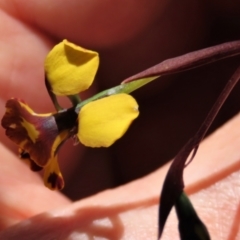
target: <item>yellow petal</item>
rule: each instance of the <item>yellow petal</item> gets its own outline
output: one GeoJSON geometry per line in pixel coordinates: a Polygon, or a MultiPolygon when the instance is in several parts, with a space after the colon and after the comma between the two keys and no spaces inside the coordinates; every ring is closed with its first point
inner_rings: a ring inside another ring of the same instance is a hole
{"type": "Polygon", "coordinates": [[[91,102],[87,104],[80,110],[79,117],[79,123],[78,138],[84,145],[92,147],[107,147],[111,145],[125,133],[133,120],[139,115],[138,105],[134,98],[129,95],[125,94],[117,94],[102,99],[91,102]]]}
{"type": "Polygon", "coordinates": [[[74,44],[67,41],[68,40],[64,40],[57,45],[51,50],[46,58],[45,63],[45,70],[47,78],[51,86],[53,92],[57,95],[73,95],[85,90],[91,85],[93,81],[98,68],[99,62],[99,58],[98,53],[93,51],[82,48],[74,44]]]}
{"type": "Polygon", "coordinates": [[[49,162],[49,163],[44,169],[44,182],[45,186],[52,190],[61,190],[64,186],[64,181],[61,173],[59,167],[58,163],[57,158],[55,155],[49,162]]]}

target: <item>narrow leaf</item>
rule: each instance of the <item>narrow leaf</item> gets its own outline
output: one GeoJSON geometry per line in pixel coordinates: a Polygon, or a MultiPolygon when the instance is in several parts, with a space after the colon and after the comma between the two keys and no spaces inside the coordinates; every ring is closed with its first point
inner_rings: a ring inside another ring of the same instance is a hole
{"type": "Polygon", "coordinates": [[[122,82],[125,83],[130,82],[134,80],[153,76],[157,76],[171,74],[179,72],[184,71],[204,65],[226,58],[235,56],[240,54],[240,41],[233,41],[210,47],[196,51],[191,52],[184,55],[166,60],[141,72],[126,79],[122,82]]]}

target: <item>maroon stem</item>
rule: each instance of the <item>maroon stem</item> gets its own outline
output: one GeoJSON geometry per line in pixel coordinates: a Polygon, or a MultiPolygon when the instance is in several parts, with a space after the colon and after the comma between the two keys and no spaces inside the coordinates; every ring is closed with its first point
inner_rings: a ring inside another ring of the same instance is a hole
{"type": "Polygon", "coordinates": [[[160,76],[179,72],[184,71],[204,65],[226,58],[235,56],[240,54],[240,41],[233,41],[210,47],[196,51],[188,53],[184,55],[166,60],[137,74],[130,77],[124,80],[123,83],[130,82],[137,79],[144,78],[152,76],[160,76]]]}
{"type": "Polygon", "coordinates": [[[227,83],[225,87],[215,103],[201,126],[195,135],[188,142],[181,150],[174,159],[170,167],[164,182],[161,194],[159,208],[159,239],[160,239],[166,220],[169,214],[171,209],[174,205],[176,200],[182,192],[184,188],[183,173],[184,167],[192,161],[197,151],[199,145],[202,140],[205,136],[208,130],[219,111],[227,98],[230,94],[233,89],[240,79],[240,65],[227,83]],[[193,150],[192,156],[186,165],[186,162],[188,157],[193,150]]]}

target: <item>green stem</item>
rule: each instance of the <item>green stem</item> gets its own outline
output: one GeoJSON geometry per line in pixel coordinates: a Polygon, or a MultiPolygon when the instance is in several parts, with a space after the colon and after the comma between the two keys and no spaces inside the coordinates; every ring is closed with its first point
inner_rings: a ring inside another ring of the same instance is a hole
{"type": "Polygon", "coordinates": [[[70,100],[73,106],[77,106],[80,102],[81,104],[81,99],[79,95],[77,94],[73,95],[69,95],[67,96],[70,100]]]}
{"type": "Polygon", "coordinates": [[[96,100],[116,94],[124,93],[128,94],[136,90],[158,78],[160,76],[153,76],[155,77],[151,77],[138,80],[130,82],[131,83],[122,84],[109,89],[103,91],[83,101],[77,105],[75,111],[78,113],[82,107],[88,103],[96,100]]]}

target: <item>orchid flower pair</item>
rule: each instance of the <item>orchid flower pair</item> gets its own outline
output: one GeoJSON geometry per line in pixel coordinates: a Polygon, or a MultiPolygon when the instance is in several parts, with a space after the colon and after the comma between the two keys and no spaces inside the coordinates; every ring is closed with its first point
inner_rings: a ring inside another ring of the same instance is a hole
{"type": "Polygon", "coordinates": [[[42,114],[35,113],[24,101],[14,98],[7,101],[6,106],[6,112],[2,120],[2,125],[6,130],[6,135],[19,146],[20,158],[27,162],[33,171],[39,171],[44,169],[44,182],[47,187],[51,189],[62,189],[64,186],[64,181],[58,164],[57,155],[59,149],[64,142],[72,136],[86,146],[91,147],[109,147],[126,132],[131,123],[139,114],[138,105],[134,98],[128,94],[124,93],[121,86],[108,91],[84,101],[80,100],[78,93],[88,89],[91,85],[95,77],[99,64],[99,56],[97,52],[91,51],[80,47],[66,40],[64,40],[53,48],[46,57],[45,66],[46,86],[57,111],[52,113],[42,114]],[[56,96],[68,96],[74,105],[68,109],[62,109],[58,103],[56,96]]]}

